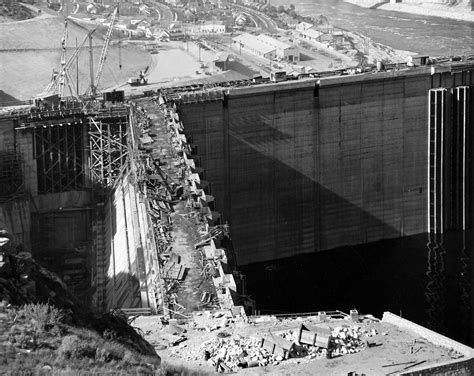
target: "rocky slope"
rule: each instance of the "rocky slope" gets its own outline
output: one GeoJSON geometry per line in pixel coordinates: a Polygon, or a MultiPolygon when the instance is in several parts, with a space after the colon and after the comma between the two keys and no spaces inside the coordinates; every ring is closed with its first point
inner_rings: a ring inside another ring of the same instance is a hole
{"type": "Polygon", "coordinates": [[[161,370],[160,359],[151,345],[147,342],[127,323],[127,319],[118,312],[99,314],[91,311],[75,298],[67,289],[66,285],[55,275],[44,268],[32,259],[23,258],[5,251],[5,246],[0,249],[0,374],[30,374],[23,373],[26,369],[34,375],[45,370],[57,374],[62,374],[74,370],[93,370],[99,372],[107,372],[111,370],[138,370],[138,374],[147,374],[161,370]]]}

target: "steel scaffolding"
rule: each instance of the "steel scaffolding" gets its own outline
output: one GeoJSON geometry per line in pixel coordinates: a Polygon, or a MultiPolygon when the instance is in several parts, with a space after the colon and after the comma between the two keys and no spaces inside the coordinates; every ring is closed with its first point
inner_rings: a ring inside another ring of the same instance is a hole
{"type": "Polygon", "coordinates": [[[34,153],[37,164],[38,193],[52,193],[73,190],[78,190],[84,187],[85,181],[83,162],[83,144],[84,132],[82,123],[60,123],[48,126],[38,127],[33,128],[34,138],[34,153]]]}
{"type": "Polygon", "coordinates": [[[115,118],[96,118],[90,117],[89,120],[90,127],[89,132],[90,154],[90,172],[92,182],[101,184],[103,186],[110,187],[121,174],[123,169],[127,162],[128,151],[127,142],[127,117],[115,118]]]}

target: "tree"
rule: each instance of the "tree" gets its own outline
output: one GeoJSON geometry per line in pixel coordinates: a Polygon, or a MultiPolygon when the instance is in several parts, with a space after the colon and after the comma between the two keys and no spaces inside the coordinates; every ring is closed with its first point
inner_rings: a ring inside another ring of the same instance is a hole
{"type": "Polygon", "coordinates": [[[320,15],[317,22],[319,24],[326,24],[328,23],[328,19],[323,15],[320,15]]]}
{"type": "Polygon", "coordinates": [[[281,6],[278,6],[277,12],[280,13],[284,13],[285,11],[285,9],[283,5],[279,5],[281,6]]]}

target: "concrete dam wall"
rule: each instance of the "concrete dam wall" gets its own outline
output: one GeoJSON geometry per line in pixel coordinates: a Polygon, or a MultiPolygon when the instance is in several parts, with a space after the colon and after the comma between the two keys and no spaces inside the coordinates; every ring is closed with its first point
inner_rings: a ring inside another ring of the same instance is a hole
{"type": "Polygon", "coordinates": [[[452,219],[471,206],[467,192],[472,188],[470,173],[469,113],[474,107],[468,93],[474,82],[471,68],[458,71],[438,67],[433,71],[425,67],[413,70],[270,84],[227,90],[221,99],[209,100],[190,96],[177,102],[180,117],[205,170],[205,179],[211,183],[210,189],[223,215],[223,220],[229,222],[239,264],[248,264],[343,246],[363,243],[432,231],[437,232],[447,228],[462,228],[462,222],[452,219]],[[437,228],[432,227],[435,215],[445,218],[444,224],[437,228]],[[465,94],[463,108],[460,104],[458,92],[462,89],[465,94]],[[442,100],[436,100],[439,89],[442,100]],[[465,150],[461,156],[456,150],[465,150]]]}

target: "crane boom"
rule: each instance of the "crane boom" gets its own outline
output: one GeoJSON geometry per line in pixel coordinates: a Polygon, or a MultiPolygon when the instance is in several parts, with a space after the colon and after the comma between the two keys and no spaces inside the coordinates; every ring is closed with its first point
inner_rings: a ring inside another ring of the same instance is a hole
{"type": "MultiPolygon", "coordinates": [[[[95,30],[92,30],[85,36],[83,40],[76,48],[72,55],[65,62],[61,61],[61,68],[59,72],[57,72],[48,86],[43,93],[46,94],[51,94],[53,93],[62,94],[62,91],[58,90],[58,89],[61,84],[61,78],[63,81],[65,76],[66,78],[68,70],[74,61],[81,51],[82,48],[89,37],[95,30]]],[[[63,83],[64,85],[64,80],[63,83]]]]}
{"type": "Polygon", "coordinates": [[[58,91],[62,97],[63,92],[65,76],[65,71],[64,69],[66,61],[66,54],[68,34],[68,21],[65,17],[64,24],[64,30],[63,35],[61,41],[61,54],[58,68],[57,72],[53,70],[53,74],[52,78],[45,91],[45,92],[58,91]]]}
{"type": "Polygon", "coordinates": [[[103,70],[108,51],[108,49],[110,42],[114,24],[116,20],[118,12],[118,7],[116,7],[113,12],[109,27],[107,31],[104,43],[99,60],[98,66],[94,82],[90,85],[90,93],[93,97],[97,95],[97,90],[98,84],[102,75],[103,70]]]}
{"type": "MultiPolygon", "coordinates": [[[[78,57],[87,40],[91,40],[93,33],[97,30],[100,25],[89,31],[80,44],[76,46],[74,52],[67,58],[66,54],[68,34],[68,18],[65,18],[65,27],[61,43],[61,55],[57,70],[53,70],[53,75],[48,85],[42,93],[37,96],[41,97],[56,94],[60,97],[63,97],[65,87],[67,86],[72,96],[79,98],[79,93],[72,91],[74,90],[70,83],[71,79],[68,71],[73,63],[78,57]]],[[[116,7],[107,17],[112,16],[111,21],[106,34],[105,40],[100,57],[97,72],[94,79],[93,71],[91,74],[91,82],[89,88],[87,89],[86,96],[95,97],[97,94],[97,89],[98,83],[101,77],[107,55],[108,49],[110,42],[114,24],[118,15],[118,7],[116,7]]],[[[91,60],[91,70],[93,69],[91,60]]]]}

